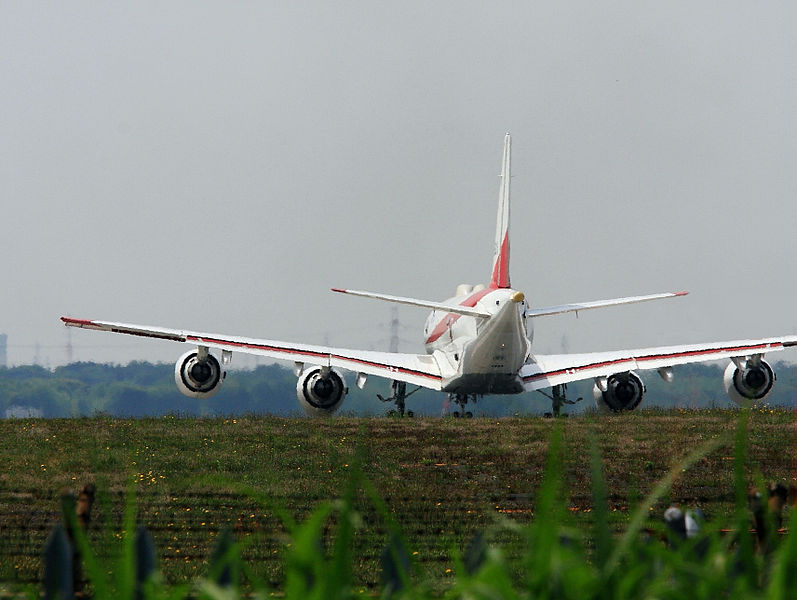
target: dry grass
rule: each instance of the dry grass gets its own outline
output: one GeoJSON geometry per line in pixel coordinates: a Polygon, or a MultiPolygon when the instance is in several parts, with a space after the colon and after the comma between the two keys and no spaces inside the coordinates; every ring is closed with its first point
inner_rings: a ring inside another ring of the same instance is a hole
{"type": "MultiPolygon", "coordinates": [[[[445,579],[452,566],[451,548],[462,548],[475,531],[503,517],[528,522],[534,511],[554,422],[537,418],[487,419],[370,419],[340,418],[321,420],[254,417],[231,419],[167,419],[121,420],[105,418],[57,420],[10,420],[0,422],[3,466],[0,476],[0,581],[31,582],[39,578],[41,544],[58,518],[59,495],[64,488],[78,489],[87,481],[95,481],[99,492],[90,536],[101,552],[120,531],[126,489],[135,488],[139,520],[154,534],[166,578],[172,582],[202,573],[215,536],[226,524],[233,527],[238,537],[254,539],[243,554],[257,574],[279,586],[287,534],[279,513],[301,520],[321,501],[341,497],[353,466],[359,461],[365,476],[374,486],[405,533],[419,563],[431,576],[445,579]]],[[[586,524],[591,508],[589,437],[595,435],[600,448],[609,495],[610,524],[619,530],[637,499],[646,495],[672,466],[705,441],[727,435],[728,443],[677,477],[666,500],[700,508],[712,519],[728,519],[734,512],[733,436],[738,414],[732,411],[641,412],[624,415],[567,418],[563,428],[564,492],[560,501],[586,524]]],[[[748,473],[797,485],[797,424],[791,410],[754,411],[750,423],[748,473]]],[[[355,538],[355,576],[369,588],[378,584],[378,557],[387,535],[383,522],[362,502],[362,527],[355,538]]],[[[505,540],[511,559],[514,540],[505,540]]]]}

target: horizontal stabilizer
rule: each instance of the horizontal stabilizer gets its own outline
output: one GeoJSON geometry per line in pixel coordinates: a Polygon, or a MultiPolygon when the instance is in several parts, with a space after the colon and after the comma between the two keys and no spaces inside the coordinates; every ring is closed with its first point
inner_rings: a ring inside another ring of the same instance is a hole
{"type": "Polygon", "coordinates": [[[526,311],[525,316],[532,317],[545,316],[598,308],[643,302],[652,300],[684,296],[689,293],[685,291],[681,291],[629,297],[606,300],[569,304],[540,308],[531,308],[526,311]]]}
{"type": "Polygon", "coordinates": [[[422,307],[434,310],[439,310],[468,316],[485,317],[489,317],[492,315],[485,310],[475,307],[470,307],[403,297],[375,293],[366,291],[332,288],[332,291],[351,295],[378,299],[390,302],[422,307]]]}

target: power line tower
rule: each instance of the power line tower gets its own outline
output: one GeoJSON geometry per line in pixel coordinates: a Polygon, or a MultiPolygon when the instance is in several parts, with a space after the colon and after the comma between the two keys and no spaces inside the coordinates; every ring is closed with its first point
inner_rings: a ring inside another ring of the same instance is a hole
{"type": "Polygon", "coordinates": [[[72,334],[71,328],[66,328],[67,332],[67,338],[66,349],[65,347],[66,352],[67,364],[71,364],[73,361],[73,352],[72,337],[71,332],[72,334]]]}
{"type": "Polygon", "coordinates": [[[7,367],[7,334],[0,334],[0,367],[7,367]]]}
{"type": "Polygon", "coordinates": [[[389,351],[394,353],[398,352],[399,344],[399,326],[400,324],[398,314],[398,307],[393,306],[392,309],[392,315],[390,323],[390,329],[391,333],[389,351]]]}

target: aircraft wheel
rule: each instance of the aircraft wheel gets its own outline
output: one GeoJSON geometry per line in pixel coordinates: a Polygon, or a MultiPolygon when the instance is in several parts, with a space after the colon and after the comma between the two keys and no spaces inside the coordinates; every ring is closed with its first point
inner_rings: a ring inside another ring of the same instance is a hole
{"type": "Polygon", "coordinates": [[[414,412],[412,410],[408,410],[406,414],[406,416],[411,418],[414,417],[414,412]]]}
{"type": "Polygon", "coordinates": [[[457,411],[453,411],[451,414],[451,416],[455,418],[459,418],[460,417],[460,413],[457,411]]]}

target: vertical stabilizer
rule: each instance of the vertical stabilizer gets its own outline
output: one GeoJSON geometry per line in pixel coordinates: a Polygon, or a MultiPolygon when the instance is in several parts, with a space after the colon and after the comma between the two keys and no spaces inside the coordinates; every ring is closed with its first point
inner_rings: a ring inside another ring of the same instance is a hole
{"type": "Polygon", "coordinates": [[[510,172],[511,154],[511,137],[508,132],[505,137],[499,195],[492,276],[490,286],[494,288],[510,288],[509,267],[509,220],[510,184],[511,176],[510,172]]]}

